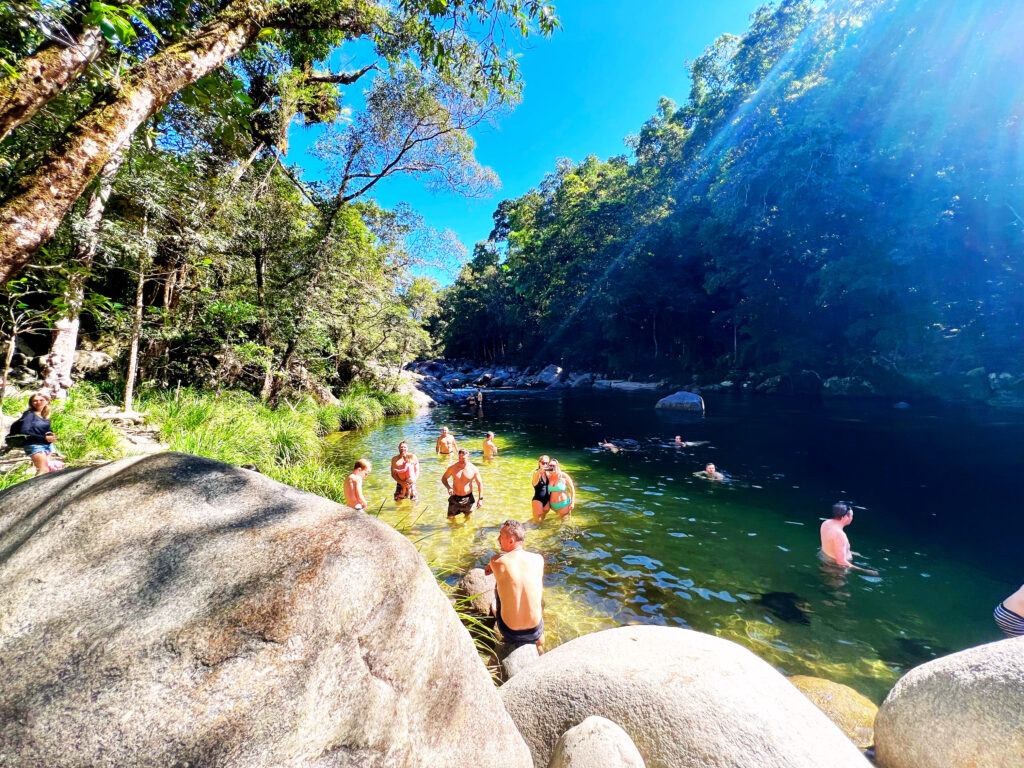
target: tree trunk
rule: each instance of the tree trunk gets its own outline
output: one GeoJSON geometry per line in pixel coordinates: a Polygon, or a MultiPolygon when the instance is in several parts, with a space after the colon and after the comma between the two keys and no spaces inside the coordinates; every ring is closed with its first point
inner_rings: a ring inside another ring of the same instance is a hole
{"type": "Polygon", "coordinates": [[[127,143],[138,127],[167,104],[177,92],[216,69],[252,42],[268,16],[266,3],[232,0],[217,16],[188,39],[172,45],[132,68],[116,98],[109,103],[97,105],[75,124],[57,149],[48,153],[34,173],[19,182],[15,192],[0,209],[0,283],[5,282],[28,262],[37,249],[51,237],[73,204],[116,150],[127,143]]]}
{"type": "Polygon", "coordinates": [[[100,172],[99,183],[88,203],[83,234],[77,244],[74,259],[78,268],[71,274],[67,291],[68,306],[67,315],[55,321],[50,351],[46,359],[42,391],[48,392],[53,400],[64,399],[73,384],[71,374],[77,345],[81,308],[84,302],[85,284],[96,253],[103,214],[112,189],[114,179],[123,161],[124,153],[123,148],[114,154],[100,172]]]}
{"type": "Polygon", "coordinates": [[[6,392],[9,371],[12,358],[15,351],[17,338],[17,333],[12,329],[7,346],[3,371],[0,381],[0,412],[2,412],[2,405],[6,392]]]}
{"type": "Polygon", "coordinates": [[[0,141],[7,137],[13,130],[26,122],[35,114],[63,91],[83,73],[87,66],[99,56],[106,47],[106,41],[98,27],[89,27],[83,31],[77,43],[69,47],[53,44],[46,44],[34,54],[19,63],[17,74],[0,80],[0,141]]]}
{"type": "MultiPolygon", "coordinates": [[[[131,411],[133,406],[133,398],[135,382],[144,306],[144,294],[145,272],[147,261],[144,251],[139,259],[134,321],[132,330],[130,352],[124,396],[124,411],[131,411]]],[[[148,237],[148,220],[144,218],[142,235],[144,240],[148,237]]]]}

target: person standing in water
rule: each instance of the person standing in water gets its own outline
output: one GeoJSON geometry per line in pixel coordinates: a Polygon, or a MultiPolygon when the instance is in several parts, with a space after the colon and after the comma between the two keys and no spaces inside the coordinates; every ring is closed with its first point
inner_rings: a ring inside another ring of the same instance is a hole
{"type": "Polygon", "coordinates": [[[418,459],[414,454],[410,453],[407,442],[403,441],[398,446],[398,454],[391,459],[391,476],[396,482],[394,497],[395,501],[408,500],[415,501],[418,497],[416,483],[419,476],[419,464],[418,459]]]}
{"type": "Polygon", "coordinates": [[[363,480],[371,473],[372,465],[368,459],[362,458],[355,462],[353,471],[347,478],[344,487],[344,492],[346,504],[356,510],[366,510],[367,502],[363,493],[363,480]]]}
{"type": "Polygon", "coordinates": [[[858,570],[873,575],[878,575],[878,572],[852,564],[852,553],[848,538],[844,530],[853,521],[853,509],[849,503],[841,501],[832,506],[832,517],[823,522],[820,529],[821,547],[820,553],[824,563],[858,570]]]}
{"type": "Polygon", "coordinates": [[[550,508],[550,494],[548,488],[547,466],[552,462],[549,455],[540,455],[537,468],[533,471],[531,481],[534,488],[534,493],[531,503],[533,518],[535,522],[542,520],[550,508]]]}
{"type": "Polygon", "coordinates": [[[440,455],[448,455],[458,450],[456,441],[454,437],[449,431],[448,426],[442,426],[441,434],[437,439],[435,445],[435,454],[440,455]]]}
{"type": "Polygon", "coordinates": [[[491,608],[504,644],[508,647],[530,644],[542,646],[544,641],[542,604],[543,592],[544,559],[542,555],[524,550],[525,528],[521,522],[514,520],[506,520],[500,529],[498,540],[501,552],[492,556],[485,570],[486,574],[493,574],[495,578],[495,601],[491,608]]]}
{"type": "Polygon", "coordinates": [[[563,518],[572,512],[575,505],[576,489],[573,481],[569,474],[561,470],[557,460],[552,459],[548,467],[547,477],[548,481],[548,490],[550,494],[550,509],[555,511],[563,518]]]}
{"type": "Polygon", "coordinates": [[[1024,636],[1024,585],[1021,588],[1001,602],[995,609],[993,615],[995,622],[1008,638],[1024,636]]]}
{"type": "Polygon", "coordinates": [[[480,472],[468,459],[468,452],[464,449],[458,449],[458,461],[448,467],[440,480],[449,494],[447,518],[451,519],[462,513],[467,519],[474,509],[474,501],[477,508],[483,505],[483,490],[480,472]],[[475,481],[479,495],[479,500],[475,499],[472,490],[472,486],[475,481]]]}
{"type": "Polygon", "coordinates": [[[484,459],[492,459],[498,455],[498,449],[494,441],[495,436],[493,431],[487,431],[485,439],[483,443],[483,455],[484,459]]]}

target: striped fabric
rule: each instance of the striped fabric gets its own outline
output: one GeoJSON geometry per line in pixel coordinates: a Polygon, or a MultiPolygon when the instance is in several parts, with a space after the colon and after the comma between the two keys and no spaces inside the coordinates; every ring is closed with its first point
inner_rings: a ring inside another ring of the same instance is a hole
{"type": "Polygon", "coordinates": [[[1024,618],[1016,613],[1008,609],[1001,603],[995,607],[993,615],[995,622],[1007,637],[1013,637],[1024,636],[1024,618]]]}

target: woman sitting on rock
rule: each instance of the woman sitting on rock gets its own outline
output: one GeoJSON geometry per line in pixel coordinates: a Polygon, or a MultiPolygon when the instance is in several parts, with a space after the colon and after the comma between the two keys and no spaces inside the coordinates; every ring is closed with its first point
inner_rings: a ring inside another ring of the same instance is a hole
{"type": "Polygon", "coordinates": [[[25,454],[30,457],[37,474],[49,472],[49,456],[54,450],[55,434],[51,431],[50,412],[51,414],[50,399],[42,393],[34,393],[28,400],[29,407],[18,420],[13,423],[10,431],[12,435],[19,434],[25,437],[25,454]]]}

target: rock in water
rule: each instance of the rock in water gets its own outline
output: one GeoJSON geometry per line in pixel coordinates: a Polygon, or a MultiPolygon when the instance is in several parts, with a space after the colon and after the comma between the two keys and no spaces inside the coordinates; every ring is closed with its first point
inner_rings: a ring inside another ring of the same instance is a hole
{"type": "Polygon", "coordinates": [[[513,647],[501,661],[506,680],[509,679],[527,667],[535,663],[539,658],[539,652],[536,645],[532,643],[513,647]]]}
{"type": "Polygon", "coordinates": [[[733,642],[689,630],[656,626],[625,626],[580,637],[550,651],[499,689],[505,705],[529,745],[537,766],[547,765],[556,743],[565,731],[592,715],[603,716],[623,727],[651,768],[869,768],[866,759],[829,719],[767,663],[733,642]]]}
{"type": "Polygon", "coordinates": [[[879,708],[869,699],[851,687],[821,678],[810,676],[796,675],[788,678],[792,683],[838,726],[857,747],[865,749],[873,744],[873,724],[879,708]]]}
{"type": "Polygon", "coordinates": [[[687,391],[679,391],[660,400],[656,403],[656,409],[676,410],[688,412],[703,414],[705,409],[703,400],[701,396],[687,391]]]}
{"type": "Polygon", "coordinates": [[[470,599],[473,609],[479,614],[485,616],[490,615],[491,607],[495,601],[495,578],[493,574],[487,575],[483,568],[474,568],[467,572],[461,581],[461,588],[466,597],[470,599]]]}
{"type": "Polygon", "coordinates": [[[180,454],[167,453],[41,476],[0,493],[0,766],[133,766],[304,767],[532,766],[529,752],[506,713],[470,638],[418,553],[406,539],[379,520],[230,465],[180,454]]]}
{"type": "Polygon", "coordinates": [[[1014,638],[972,648],[928,662],[913,669],[900,679],[883,702],[875,722],[876,760],[883,768],[1010,768],[1024,765],[1024,638],[1014,638]]]}
{"type": "Polygon", "coordinates": [[[645,768],[644,760],[629,736],[620,726],[602,717],[592,716],[564,733],[556,745],[548,768],[645,768]]]}

